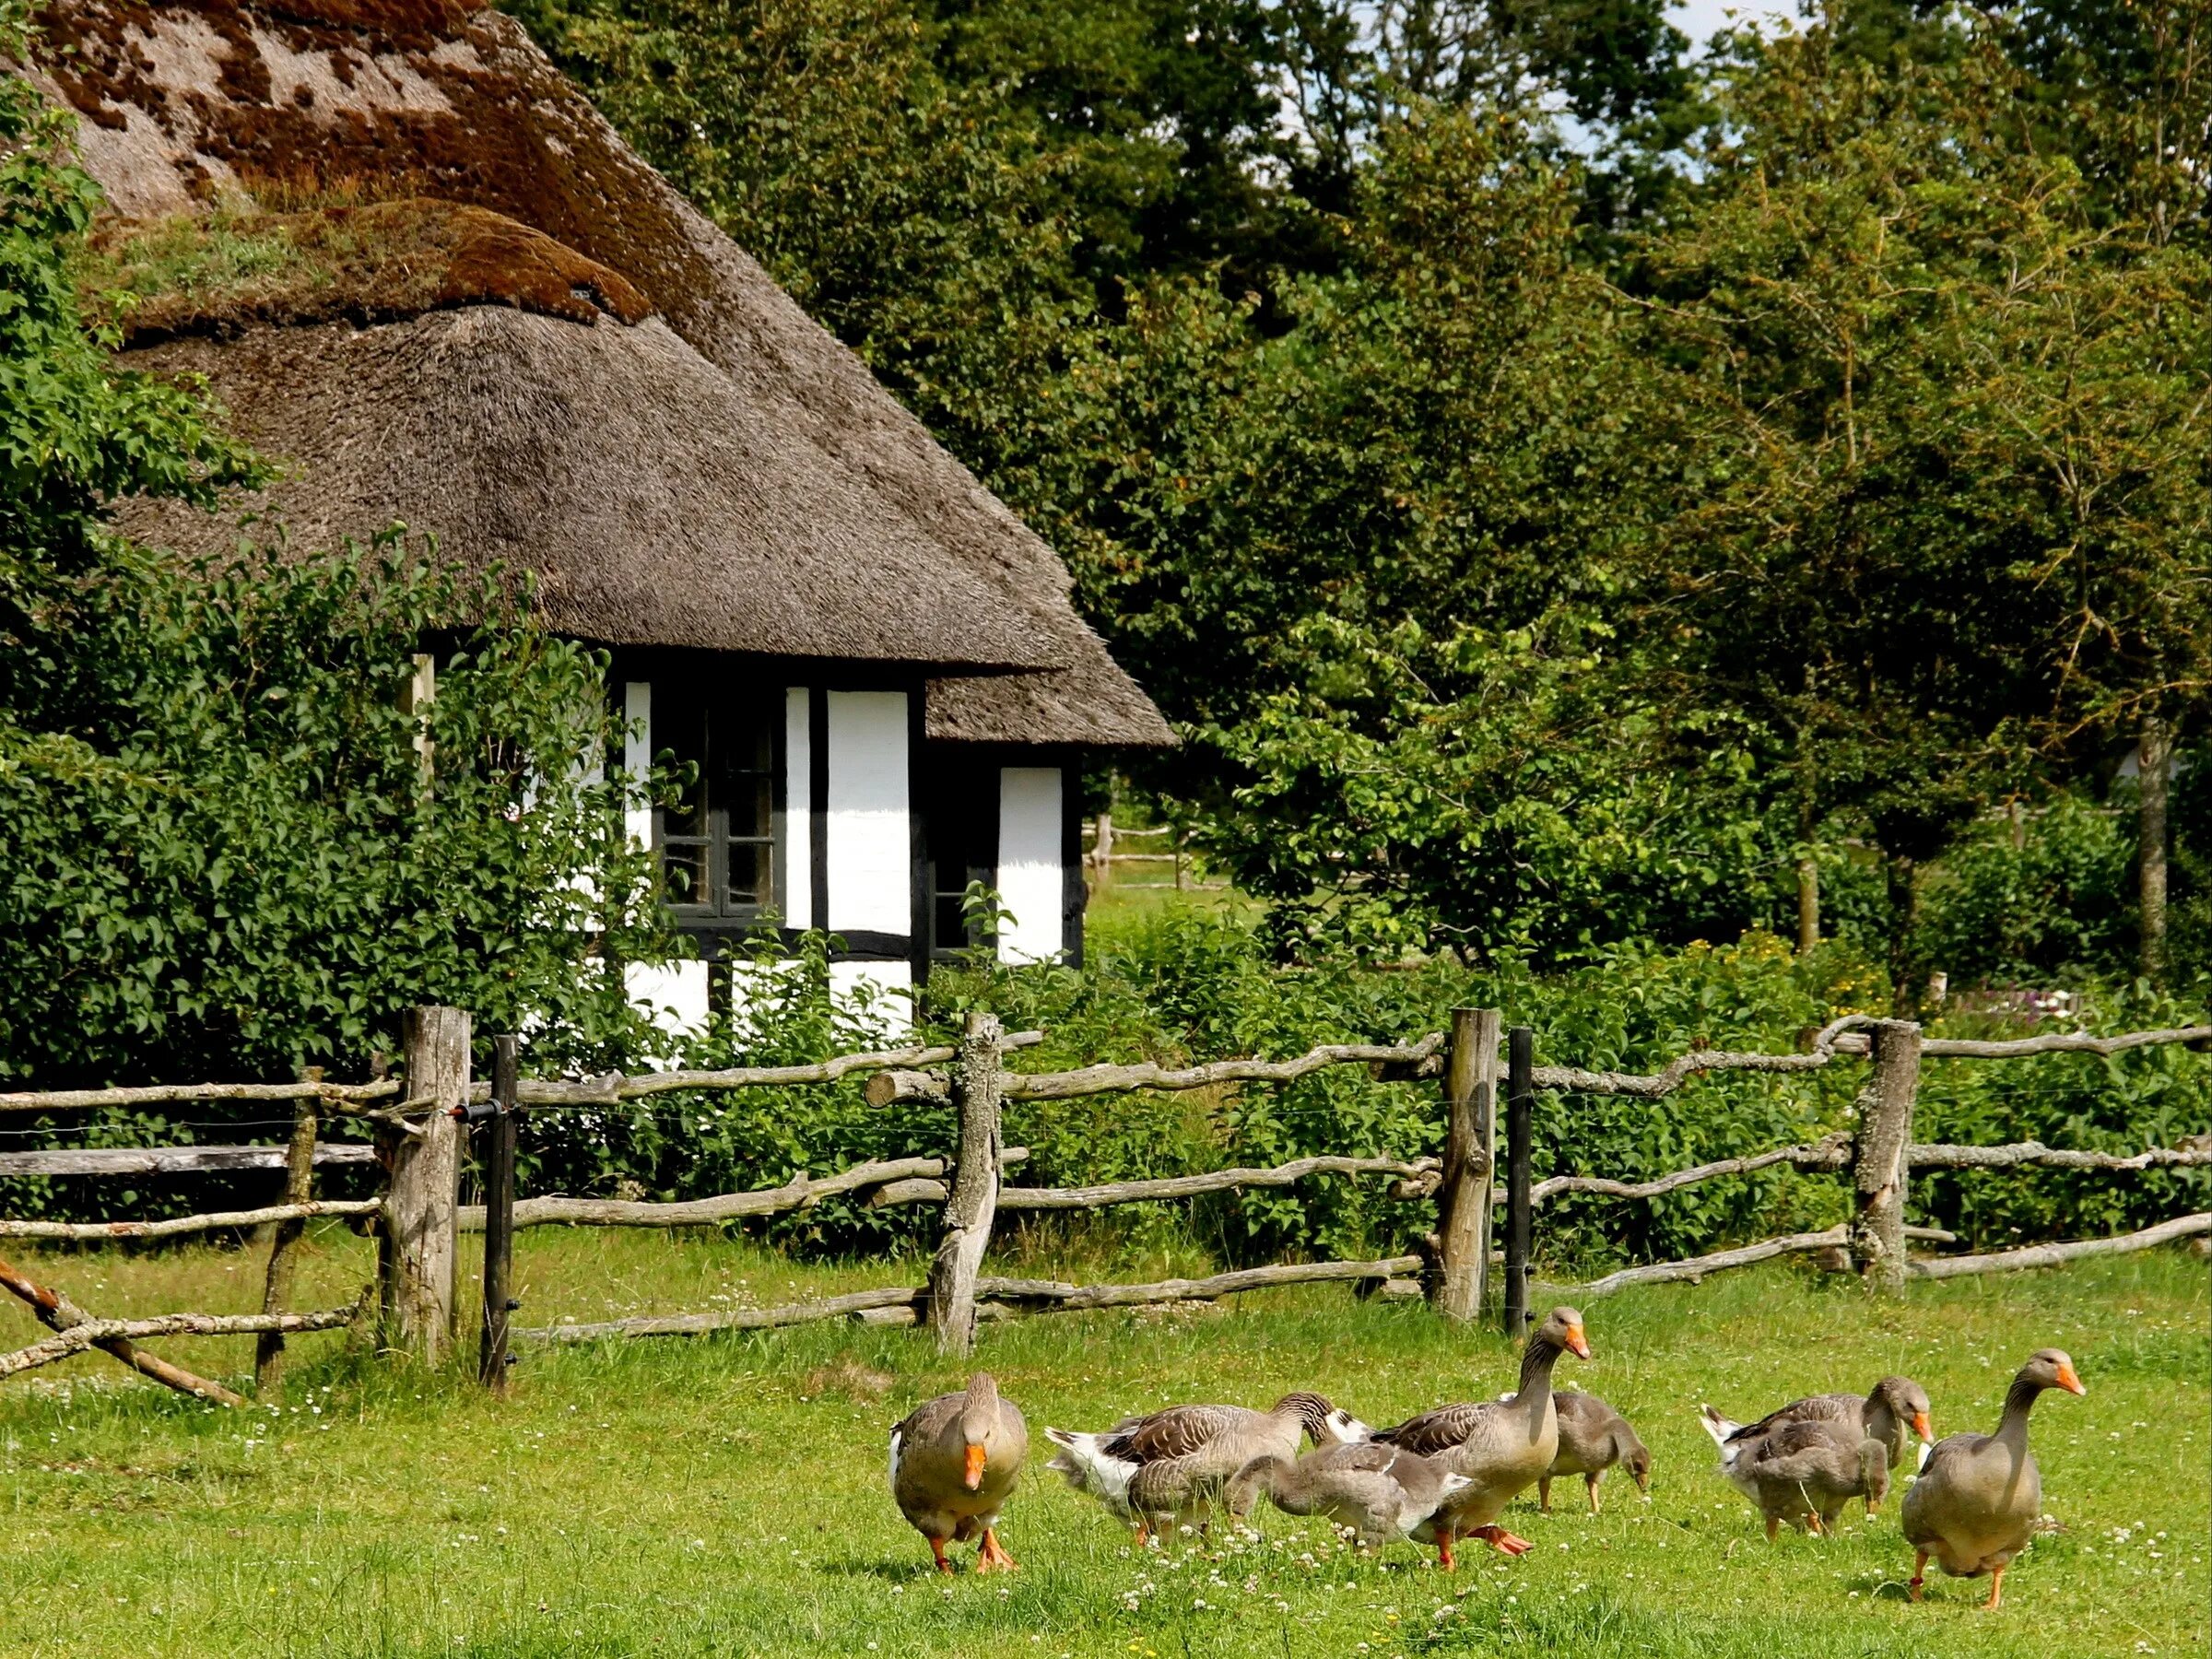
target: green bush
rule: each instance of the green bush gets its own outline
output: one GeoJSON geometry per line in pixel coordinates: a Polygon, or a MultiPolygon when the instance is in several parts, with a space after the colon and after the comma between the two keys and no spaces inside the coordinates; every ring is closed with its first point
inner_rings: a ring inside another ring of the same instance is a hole
{"type": "MultiPolygon", "coordinates": [[[[968,1007],[991,1006],[1014,1029],[1042,1028],[1044,1042],[1017,1053],[1020,1070],[1058,1070],[1103,1060],[1186,1063],[1242,1054],[1289,1056],[1320,1042],[1408,1041],[1441,1027],[1453,1006],[1495,1006],[1535,1029],[1538,1063],[1647,1071],[1692,1046],[1790,1053],[1839,1013],[1887,1009],[1888,983],[1850,947],[1830,944],[1802,959],[1768,934],[1676,951],[1621,951],[1589,970],[1541,979],[1431,963],[1400,972],[1331,961],[1286,969],[1268,960],[1246,923],[1163,911],[1099,930],[1085,970],[975,964],[935,975],[922,1003],[924,1029],[948,1041],[968,1007]]],[[[1021,1184],[1079,1184],[1277,1162],[1323,1152],[1416,1158],[1439,1151],[1443,1123],[1437,1083],[1381,1083],[1359,1067],[1338,1065],[1289,1084],[1009,1104],[1006,1141],[1030,1148],[1021,1184]]],[[[823,1174],[868,1159],[949,1152],[954,1130],[943,1111],[866,1108],[856,1079],[837,1087],[701,1098],[634,1112],[534,1122],[537,1179],[579,1182],[599,1192],[624,1179],[669,1198],[774,1184],[797,1169],[823,1174]]],[[[1546,1092],[1536,1098],[1535,1173],[1586,1172],[1632,1180],[1848,1129],[1864,1066],[1849,1060],[1823,1071],[1702,1076],[1665,1100],[1546,1092]]],[[[2097,1061],[2071,1055],[1999,1064],[1929,1061],[1922,1095],[1918,1137],[2003,1142],[2035,1135],[2054,1144],[2140,1150],[2212,1124],[2212,1070],[2201,1055],[2166,1048],[2097,1061]]],[[[1018,1223],[1041,1249],[1132,1249],[1194,1241],[1230,1262],[1402,1252],[1434,1225],[1430,1205],[1395,1200],[1379,1177],[1316,1177],[1294,1186],[1018,1223]]],[[[1538,1249],[1560,1271],[1677,1256],[1842,1219],[1847,1192],[1837,1176],[1778,1169],[1701,1184],[1651,1203],[1570,1195],[1538,1211],[1538,1249]]],[[[2113,1178],[2033,1171],[1931,1176],[1915,1187],[1914,1214],[1992,1243],[2141,1226],[2204,1202],[2212,1184],[2201,1171],[2113,1178]]],[[[865,1018],[832,1013],[818,945],[697,1046],[696,1063],[809,1059],[878,1038],[865,1018]]],[[[926,1206],[877,1213],[841,1199],[765,1226],[766,1235],[810,1253],[928,1248],[935,1219],[926,1206]]],[[[2090,1023],[2100,1030],[2183,1018],[2181,1006],[2109,995],[2092,999],[2090,1023]]]]}
{"type": "Polygon", "coordinates": [[[2135,895],[2131,888],[2136,830],[2131,818],[2064,794],[2015,830],[2003,819],[1982,822],[1934,868],[1923,888],[1915,958],[1947,973],[1953,984],[2072,984],[2083,980],[2124,977],[2132,971],[2136,934],[2135,895]]]}

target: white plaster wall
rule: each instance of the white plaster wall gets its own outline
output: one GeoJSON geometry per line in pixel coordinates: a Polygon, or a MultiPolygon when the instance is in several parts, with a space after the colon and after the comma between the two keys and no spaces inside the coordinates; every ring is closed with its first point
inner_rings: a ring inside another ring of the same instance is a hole
{"type": "Polygon", "coordinates": [[[1064,934],[1065,877],[1061,861],[1063,832],[1063,772],[1059,768],[1011,767],[1001,770],[997,873],[997,888],[1002,906],[1015,920],[1003,925],[997,940],[998,957],[1007,962],[1035,961],[1051,958],[1067,947],[1064,934]]]}
{"type": "Polygon", "coordinates": [[[806,688],[791,688],[786,690],[785,706],[784,821],[782,907],[784,925],[802,930],[813,927],[812,902],[813,898],[810,694],[806,688]]]}
{"type": "Polygon", "coordinates": [[[708,964],[699,959],[657,965],[629,964],[625,967],[625,988],[631,1003],[648,1011],[657,1027],[675,1034],[692,1034],[703,1030],[708,1018],[708,964]]]}
{"type": "Polygon", "coordinates": [[[831,932],[869,931],[905,936],[912,932],[912,843],[910,824],[908,696],[902,692],[830,692],[827,698],[828,788],[828,927],[831,932]]]}
{"type": "MultiPolygon", "coordinates": [[[[846,961],[829,964],[831,1004],[846,1014],[857,1018],[865,992],[868,1005],[867,1017],[886,1039],[903,1037],[912,1029],[911,972],[907,963],[886,961],[846,961]]],[[[741,1017],[755,997],[772,1003],[782,989],[775,982],[796,971],[797,963],[787,959],[763,963],[739,962],[734,966],[731,988],[733,1007],[741,1017]]]]}
{"type": "MultiPolygon", "coordinates": [[[[651,691],[650,682],[626,681],[624,687],[624,722],[628,730],[625,741],[625,769],[633,783],[641,787],[649,773],[652,760],[651,691]]],[[[626,829],[634,844],[649,848],[653,841],[651,807],[635,802],[625,814],[626,829]]]]}
{"type": "Polygon", "coordinates": [[[912,1030],[912,971],[909,964],[902,961],[847,961],[830,963],[829,971],[833,1003],[851,1011],[857,1000],[856,994],[864,985],[873,994],[869,1009],[870,1019],[880,1024],[887,1037],[901,1037],[912,1030]]]}

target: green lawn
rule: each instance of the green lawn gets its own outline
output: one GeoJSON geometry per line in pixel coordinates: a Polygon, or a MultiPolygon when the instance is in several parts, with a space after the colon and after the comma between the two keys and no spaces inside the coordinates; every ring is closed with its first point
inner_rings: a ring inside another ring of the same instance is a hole
{"type": "MultiPolygon", "coordinates": [[[[1023,1573],[939,1582],[884,1490],[886,1429],[916,1400],[959,1382],[914,1333],[828,1325],[751,1338],[657,1341],[530,1356],[504,1405],[448,1379],[396,1378],[346,1359],[337,1336],[305,1338],[282,1412],[218,1413],[136,1381],[97,1357],[0,1384],[0,1650],[11,1654],[587,1654],[1239,1655],[1863,1655],[2204,1653],[2207,1642],[2206,1477],[2212,1423],[2206,1270],[2178,1252],[2041,1275],[1917,1287],[1897,1306],[1870,1305],[1853,1286],[1779,1269],[1622,1296],[1589,1309],[1594,1360],[1561,1369],[1629,1412],[1656,1453],[1652,1501],[1618,1481],[1602,1517],[1581,1513],[1577,1482],[1551,1518],[1521,1505],[1507,1519],[1537,1547],[1517,1563],[1475,1549],[1450,1578],[1408,1546],[1355,1559],[1310,1524],[1261,1509],[1258,1540],[1138,1556],[1123,1527],[1038,1470],[1009,1509],[1003,1534],[1023,1573]],[[2018,1564],[2000,1614],[1978,1611],[1983,1585],[1936,1580],[1928,1606],[1907,1606],[1894,1509],[1824,1541],[1789,1534],[1770,1548],[1748,1505],[1718,1480],[1694,1408],[1703,1399],[1743,1416],[1814,1388],[1862,1387],[1889,1369],[1916,1375],[1934,1395],[1938,1429],[1989,1428],[2018,1360],[2043,1343],[2072,1350],[2090,1393],[2044,1400],[2034,1424],[2056,1529],[2018,1564]]],[[[1344,1291],[1315,1288],[1156,1321],[1109,1313],[986,1327],[982,1357],[1032,1423],[1098,1427],[1119,1412],[1177,1399],[1265,1400],[1291,1385],[1317,1386],[1372,1421],[1510,1386],[1513,1359],[1498,1336],[1445,1328],[1420,1308],[1356,1305],[1344,1291]]],[[[534,1318],[786,1298],[794,1290],[885,1282],[903,1268],[802,1269],[735,1242],[541,1230],[524,1235],[520,1265],[534,1318]]],[[[100,1313],[253,1304],[259,1258],[206,1251],[142,1258],[12,1253],[100,1313]]],[[[364,1243],[330,1231],[303,1276],[318,1298],[343,1299],[367,1264],[364,1243]]],[[[171,1343],[179,1359],[234,1375],[249,1344],[171,1343]]],[[[0,1342],[29,1341],[37,1328],[14,1306],[0,1311],[0,1342]]]]}

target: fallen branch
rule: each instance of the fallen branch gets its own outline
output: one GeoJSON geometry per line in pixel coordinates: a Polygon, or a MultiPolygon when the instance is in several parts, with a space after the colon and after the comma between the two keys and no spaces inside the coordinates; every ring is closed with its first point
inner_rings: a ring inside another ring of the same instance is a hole
{"type": "MultiPolygon", "coordinates": [[[[117,1355],[135,1339],[183,1335],[256,1335],[266,1332],[302,1333],[339,1328],[351,1324],[359,1311],[357,1306],[306,1313],[265,1313],[221,1315],[184,1312],[132,1320],[89,1319],[65,1328],[41,1342],[0,1357],[0,1378],[53,1363],[94,1347],[117,1355]]],[[[232,1406],[246,1404],[241,1396],[204,1380],[192,1379],[192,1386],[172,1381],[170,1384],[232,1406]]],[[[179,1378],[190,1375],[169,1367],[179,1378]]]]}
{"type": "MultiPolygon", "coordinates": [[[[281,1146],[189,1146],[146,1148],[74,1148],[0,1153],[0,1176],[106,1176],[180,1174],[260,1170],[284,1171],[288,1162],[288,1147],[281,1146]]],[[[314,1148],[314,1163],[318,1166],[371,1164],[376,1160],[375,1147],[366,1143],[324,1143],[314,1148]]]]}
{"type": "Polygon", "coordinates": [[[1077,1286],[1052,1281],[985,1277],[977,1282],[977,1298],[1023,1304],[1028,1312],[1074,1312],[1102,1308],[1213,1299],[1288,1285],[1368,1279],[1382,1280],[1422,1270],[1423,1257],[1409,1255],[1361,1262],[1347,1261],[1277,1265],[1230,1272],[1197,1279],[1173,1279],[1146,1284],[1077,1286]]]}
{"type": "Polygon", "coordinates": [[[382,1206],[380,1199],[324,1201],[274,1206],[257,1209],[206,1214],[152,1221],[117,1221],[103,1223],[76,1223],[33,1220],[0,1219],[0,1238],[95,1241],[123,1239],[158,1239],[195,1232],[250,1228],[268,1223],[328,1217],[356,1218],[376,1214],[382,1206]]]}
{"type": "Polygon", "coordinates": [[[1917,1144],[1908,1147],[1908,1160],[1915,1168],[1990,1168],[2033,1164],[2054,1167],[2131,1171],[2153,1167],[2212,1165],[2212,1147],[2159,1147],[2131,1155],[2053,1148],[2034,1140],[1996,1146],[1917,1144]]]}
{"type": "Polygon", "coordinates": [[[1178,1199],[1240,1187],[1285,1186],[1316,1173],[1421,1175],[1440,1168],[1433,1158],[1409,1161],[1385,1158],[1315,1156],[1267,1169],[1237,1168],[1184,1176],[1133,1181],[1074,1188],[1001,1188],[998,1208],[1041,1210],[1088,1208],[1126,1203],[1178,1199]]]}
{"type": "Polygon", "coordinates": [[[1794,1146],[1752,1156],[1720,1160],[1679,1171],[1644,1182],[1629,1182],[1592,1176],[1556,1176],[1535,1183],[1529,1194],[1533,1204],[1567,1193],[1584,1192],[1622,1198],[1650,1198],[1718,1176],[1745,1173],[1783,1163],[1805,1169],[1843,1169],[1850,1163],[1850,1135],[1840,1132],[1810,1146],[1794,1146]]]}
{"type": "MultiPolygon", "coordinates": [[[[652,1228],[717,1225],[732,1220],[811,1207],[823,1198],[855,1190],[944,1174],[944,1159],[919,1157],[870,1162],[819,1179],[798,1174],[782,1187],[677,1202],[626,1201],[549,1195],[517,1201],[514,1206],[514,1227],[554,1224],[652,1228]]],[[[485,1206],[472,1206],[457,1209],[457,1227],[464,1231],[483,1231],[485,1206]]],[[[1028,1148],[1007,1148],[1001,1156],[1001,1168],[1027,1159],[1028,1148]]]]}
{"type": "Polygon", "coordinates": [[[2139,1252],[2187,1237],[2212,1233],[2212,1212],[2202,1212],[2176,1218],[2134,1233],[2092,1240],[2030,1246],[1998,1253],[1910,1261],[1907,1271],[1913,1277],[1936,1279],[2060,1265],[2069,1262],[2097,1256],[2139,1252]]]}
{"type": "Polygon", "coordinates": [[[865,1311],[914,1302],[924,1292],[915,1288],[896,1287],[855,1292],[830,1298],[765,1308],[701,1314],[646,1316],[593,1324],[581,1324],[511,1331],[511,1340],[558,1343],[575,1343],[603,1338],[700,1335],[724,1330],[762,1329],[848,1316],[865,1311]]]}
{"type": "Polygon", "coordinates": [[[1288,1082],[1330,1065],[1343,1064],[1416,1065],[1439,1052],[1446,1039],[1435,1032],[1412,1044],[1324,1044],[1289,1060],[1230,1059],[1185,1068],[1164,1067],[1155,1063],[1104,1065],[1056,1074],[1007,1074],[1004,1083],[1005,1099],[1026,1100],[1061,1100],[1141,1088],[1177,1091],[1231,1082],[1288,1082]]]}
{"type": "Polygon", "coordinates": [[[1841,1226],[1816,1232],[1789,1235],[1695,1258],[1647,1265],[1622,1269],[1594,1282],[1566,1288],[1562,1293],[1583,1299],[1601,1297],[1635,1285],[1685,1281],[1698,1283],[1710,1274],[1755,1264],[1788,1253],[1815,1251],[1846,1244],[1849,1230],[1841,1226]]]}

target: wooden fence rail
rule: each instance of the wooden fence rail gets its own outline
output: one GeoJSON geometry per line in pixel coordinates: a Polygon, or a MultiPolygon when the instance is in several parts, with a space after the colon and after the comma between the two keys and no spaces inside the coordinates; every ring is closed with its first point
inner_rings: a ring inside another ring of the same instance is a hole
{"type": "Polygon", "coordinates": [[[85,1242],[165,1239],[203,1232],[243,1230],[269,1224],[324,1218],[364,1219],[377,1215],[382,1209],[381,1198],[357,1200],[330,1200],[276,1205],[254,1209],[211,1213],[147,1221],[129,1220],[87,1223],[23,1219],[0,1219],[0,1238],[85,1242]]]}
{"type": "MultiPolygon", "coordinates": [[[[973,1285],[976,1318],[1206,1301],[1257,1290],[1315,1283],[1382,1283],[1421,1269],[1423,1257],[1408,1255],[1370,1260],[1276,1265],[1196,1278],[1134,1284],[1078,1286],[1053,1281],[978,1277],[973,1285]]],[[[561,1344],[620,1337],[702,1335],[727,1330],[752,1330],[857,1316],[872,1323],[908,1324],[926,1319],[932,1290],[926,1286],[882,1288],[759,1309],[637,1317],[589,1324],[567,1324],[512,1332],[516,1341],[561,1344]]]]}
{"type": "MultiPolygon", "coordinates": [[[[62,1360],[87,1349],[168,1335],[237,1335],[273,1333],[297,1334],[341,1328],[353,1323],[360,1311],[357,1306],[302,1313],[290,1312],[229,1315],[180,1312],[131,1320],[94,1319],[68,1326],[42,1341],[0,1356],[0,1378],[62,1360]]],[[[230,1395],[225,1404],[242,1404],[237,1396],[230,1395]]],[[[186,1392],[213,1393],[206,1387],[186,1392]]]]}
{"type": "MultiPolygon", "coordinates": [[[[0,1153],[0,1176],[107,1177],[195,1174],[288,1169],[288,1148],[282,1146],[218,1146],[202,1145],[145,1148],[59,1148],[0,1153]]],[[[366,1143],[321,1143],[312,1149],[315,1167],[368,1166],[377,1161],[376,1149],[366,1143]]]]}
{"type": "MultiPolygon", "coordinates": [[[[733,1220],[807,1209],[830,1196],[942,1176],[947,1167],[945,1159],[921,1157],[867,1162],[822,1178],[798,1175],[779,1187],[675,1202],[606,1200],[553,1195],[515,1200],[512,1225],[517,1228],[547,1225],[651,1228],[716,1226],[733,1220]]],[[[485,1206],[467,1206],[457,1210],[457,1223],[462,1231],[483,1231],[486,1220],[485,1206]]],[[[1028,1148],[1007,1148],[999,1156],[1002,1168],[1027,1159],[1028,1148]]],[[[903,1195],[899,1202],[914,1202],[927,1194],[903,1195]]],[[[944,1196],[940,1182],[935,1196],[944,1196]]]]}

